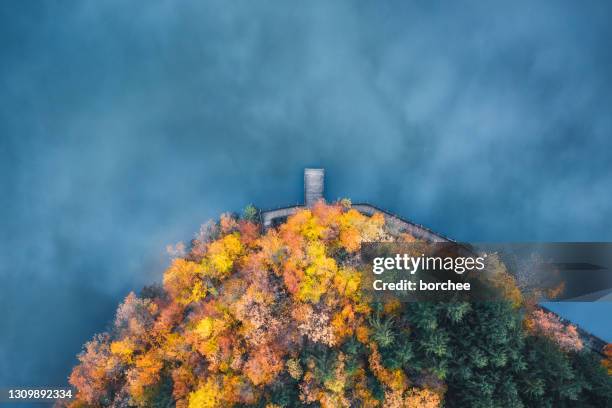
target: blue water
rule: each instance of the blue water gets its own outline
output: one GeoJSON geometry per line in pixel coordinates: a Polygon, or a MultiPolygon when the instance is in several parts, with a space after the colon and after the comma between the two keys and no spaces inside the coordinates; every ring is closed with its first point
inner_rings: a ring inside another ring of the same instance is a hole
{"type": "MultiPolygon", "coordinates": [[[[0,385],[63,385],[81,345],[111,322],[116,304],[131,291],[160,280],[167,261],[165,245],[191,238],[201,222],[252,203],[264,209],[302,201],[302,169],[308,165],[327,168],[327,199],[345,197],[372,203],[461,241],[611,241],[612,233],[609,187],[612,183],[612,121],[609,114],[612,96],[609,3],[507,3],[438,7],[428,2],[388,5],[341,2],[275,3],[230,5],[225,2],[183,1],[180,10],[171,2],[155,1],[140,6],[100,2],[13,2],[0,8],[0,308],[0,385]]],[[[562,305],[558,310],[597,335],[612,341],[609,305],[562,305]]]]}

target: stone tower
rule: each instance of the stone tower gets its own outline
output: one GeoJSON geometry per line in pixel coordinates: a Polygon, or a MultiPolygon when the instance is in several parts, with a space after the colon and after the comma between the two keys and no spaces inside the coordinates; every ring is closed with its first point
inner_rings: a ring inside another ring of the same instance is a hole
{"type": "Polygon", "coordinates": [[[324,200],[324,177],[325,173],[324,169],[320,168],[306,168],[304,171],[304,202],[306,207],[312,207],[316,202],[320,200],[324,200]]]}

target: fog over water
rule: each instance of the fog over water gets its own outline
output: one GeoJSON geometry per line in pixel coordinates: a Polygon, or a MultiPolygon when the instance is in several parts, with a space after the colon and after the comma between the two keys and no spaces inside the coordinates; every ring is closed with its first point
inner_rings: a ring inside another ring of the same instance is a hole
{"type": "MultiPolygon", "coordinates": [[[[302,169],[310,165],[327,169],[326,197],[370,202],[461,241],[612,241],[611,187],[612,183],[612,46],[611,3],[558,1],[478,2],[438,5],[425,0],[408,2],[265,2],[189,1],[155,1],[127,4],[118,1],[6,2],[0,8],[0,356],[0,385],[63,385],[83,343],[110,324],[117,303],[131,291],[160,280],[167,261],[165,245],[190,239],[201,223],[226,211],[238,211],[249,203],[266,208],[302,202],[302,169]]],[[[563,314],[612,342],[611,305],[563,305],[563,314]]]]}

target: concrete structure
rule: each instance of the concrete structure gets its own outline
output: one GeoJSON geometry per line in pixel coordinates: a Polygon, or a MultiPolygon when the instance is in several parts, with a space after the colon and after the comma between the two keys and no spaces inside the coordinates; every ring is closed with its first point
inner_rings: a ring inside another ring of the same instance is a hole
{"type": "MultiPolygon", "coordinates": [[[[262,226],[264,230],[283,223],[288,217],[300,209],[312,207],[318,200],[324,200],[324,178],[325,174],[324,169],[305,169],[304,174],[304,193],[305,205],[300,204],[260,212],[262,226]]],[[[432,231],[422,225],[411,222],[387,211],[367,203],[356,203],[351,206],[362,213],[370,216],[374,214],[379,213],[384,216],[386,225],[392,233],[396,234],[401,233],[408,233],[417,239],[429,242],[455,242],[441,234],[432,231]]],[[[592,335],[578,327],[580,335],[586,347],[603,356],[603,347],[606,343],[597,337],[592,335]]],[[[557,315],[548,309],[540,306],[543,310],[557,315]]],[[[571,323],[560,317],[560,318],[566,325],[571,323]]]]}
{"type": "MultiPolygon", "coordinates": [[[[308,168],[304,170],[304,197],[305,205],[301,204],[264,211],[261,212],[261,220],[263,228],[267,229],[285,221],[287,217],[291,215],[301,208],[311,208],[318,200],[324,200],[324,181],[325,173],[324,169],[318,169],[308,168]]],[[[430,242],[452,242],[452,240],[421,225],[406,220],[394,214],[367,203],[356,203],[351,206],[361,212],[370,216],[376,213],[381,213],[385,218],[387,226],[395,233],[407,233],[418,239],[430,242]]]]}
{"type": "Polygon", "coordinates": [[[261,222],[264,229],[267,229],[274,226],[279,223],[282,223],[288,216],[293,214],[299,209],[304,208],[304,205],[297,205],[295,206],[285,207],[264,211],[261,212],[261,222]]]}
{"type": "Polygon", "coordinates": [[[324,177],[325,173],[324,169],[305,168],[304,173],[304,200],[306,207],[312,207],[316,202],[320,200],[324,200],[324,177]]]}

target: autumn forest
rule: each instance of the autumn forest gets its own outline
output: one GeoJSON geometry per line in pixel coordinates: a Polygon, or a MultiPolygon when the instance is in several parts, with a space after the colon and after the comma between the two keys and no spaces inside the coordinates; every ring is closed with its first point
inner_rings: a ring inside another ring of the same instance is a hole
{"type": "Polygon", "coordinates": [[[240,215],[223,214],[218,221],[205,223],[188,246],[178,249],[160,284],[146,287],[137,295],[131,292],[118,308],[111,328],[86,343],[69,378],[78,395],[69,407],[266,407],[596,407],[612,406],[612,348],[607,346],[608,359],[588,350],[576,330],[521,295],[511,275],[500,264],[495,276],[486,277],[488,284],[503,295],[504,301],[490,302],[425,303],[375,302],[360,289],[360,247],[363,242],[413,242],[414,237],[390,231],[382,215],[367,216],[352,208],[349,199],[332,204],[318,203],[312,208],[298,211],[279,226],[262,232],[256,209],[250,206],[240,215]]]}

